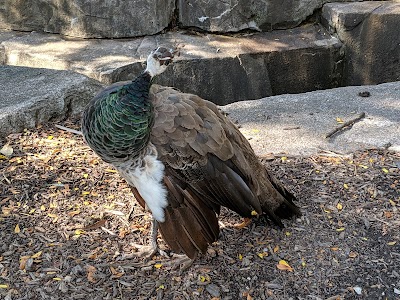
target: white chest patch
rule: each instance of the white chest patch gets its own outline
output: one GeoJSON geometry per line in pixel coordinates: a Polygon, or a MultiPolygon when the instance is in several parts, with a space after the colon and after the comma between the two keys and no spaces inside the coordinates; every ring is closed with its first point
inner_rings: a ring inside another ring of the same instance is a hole
{"type": "Polygon", "coordinates": [[[143,164],[135,168],[122,166],[118,166],[117,168],[120,174],[126,179],[128,183],[134,186],[145,201],[153,216],[158,222],[165,222],[165,217],[164,208],[168,205],[167,198],[167,192],[162,182],[164,175],[164,166],[161,161],[159,161],[155,155],[148,155],[143,158],[143,164]]]}

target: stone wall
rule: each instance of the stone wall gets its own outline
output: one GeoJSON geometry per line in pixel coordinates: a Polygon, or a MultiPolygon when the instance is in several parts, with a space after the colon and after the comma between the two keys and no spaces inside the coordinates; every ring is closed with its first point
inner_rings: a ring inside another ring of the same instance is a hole
{"type": "Polygon", "coordinates": [[[235,32],[246,29],[261,31],[268,31],[274,29],[293,28],[305,20],[324,4],[333,0],[251,0],[211,1],[205,0],[66,0],[0,0],[0,29],[9,29],[21,31],[34,31],[56,33],[74,37],[91,38],[111,38],[134,37],[159,33],[171,24],[178,24],[181,28],[193,27],[212,32],[235,32]]]}
{"type": "Polygon", "coordinates": [[[172,19],[175,7],[175,0],[169,0],[50,0],[0,0],[0,28],[22,31],[42,31],[50,33],[58,33],[69,36],[87,38],[114,38],[131,37],[147,35],[158,33],[168,26],[172,19]]]}
{"type": "Polygon", "coordinates": [[[370,1],[371,2],[348,3],[331,3],[324,6],[322,10],[322,23],[335,35],[343,42],[345,55],[344,64],[343,80],[342,85],[367,85],[400,80],[400,2],[392,2],[370,1]]]}

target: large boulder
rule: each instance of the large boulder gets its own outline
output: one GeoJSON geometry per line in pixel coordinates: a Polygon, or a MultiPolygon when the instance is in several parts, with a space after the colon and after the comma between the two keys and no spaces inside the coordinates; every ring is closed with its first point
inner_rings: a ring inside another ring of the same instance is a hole
{"type": "MultiPolygon", "coordinates": [[[[275,0],[254,0],[250,2],[247,0],[223,1],[195,0],[179,0],[179,21],[183,26],[200,28],[207,31],[216,32],[235,32],[246,29],[265,31],[276,29],[285,29],[295,27],[310,16],[325,3],[330,2],[329,0],[291,0],[287,1],[275,0]]],[[[339,3],[344,0],[338,0],[339,3]]]]}
{"type": "Polygon", "coordinates": [[[175,87],[185,92],[193,93],[219,104],[225,104],[246,99],[254,99],[284,93],[294,93],[336,87],[341,80],[341,63],[342,59],[341,44],[337,38],[330,36],[326,30],[320,26],[309,25],[290,30],[286,30],[229,36],[210,34],[191,35],[176,31],[154,36],[148,36],[135,39],[113,40],[74,40],[66,39],[61,36],[36,33],[31,33],[4,41],[6,63],[10,65],[64,69],[70,69],[96,79],[106,84],[133,78],[143,70],[146,57],[157,45],[180,46],[180,55],[176,56],[175,62],[156,81],[161,84],[175,87]]]}
{"type": "Polygon", "coordinates": [[[43,31],[53,33],[59,33],[70,36],[88,38],[112,38],[140,36],[158,33],[168,26],[171,21],[175,7],[175,0],[127,0],[123,1],[105,0],[101,1],[83,0],[3,0],[0,6],[0,28],[10,29],[24,31],[43,31]]]}
{"type": "Polygon", "coordinates": [[[47,121],[56,118],[79,114],[90,100],[102,87],[100,83],[83,75],[75,73],[71,71],[64,71],[8,66],[0,66],[0,88],[1,92],[0,101],[0,136],[3,137],[11,133],[20,131],[26,128],[30,128],[47,121]]]}
{"type": "Polygon", "coordinates": [[[345,57],[344,64],[343,85],[352,85],[375,84],[400,80],[400,2],[384,1],[367,1],[369,2],[351,3],[334,3],[326,4],[322,10],[322,21],[344,44],[345,57]]]}

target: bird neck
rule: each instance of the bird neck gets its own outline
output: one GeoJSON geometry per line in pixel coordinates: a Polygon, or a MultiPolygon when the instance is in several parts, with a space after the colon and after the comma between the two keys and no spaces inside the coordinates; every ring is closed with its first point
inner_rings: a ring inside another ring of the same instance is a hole
{"type": "Polygon", "coordinates": [[[131,90],[146,92],[146,90],[148,95],[148,93],[150,88],[153,80],[153,76],[147,71],[145,70],[139,75],[128,85],[131,90]]]}

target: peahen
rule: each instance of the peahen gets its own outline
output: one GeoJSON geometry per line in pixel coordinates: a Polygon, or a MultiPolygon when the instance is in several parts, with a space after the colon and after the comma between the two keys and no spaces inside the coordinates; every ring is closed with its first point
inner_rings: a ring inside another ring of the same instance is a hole
{"type": "Polygon", "coordinates": [[[152,250],[157,250],[157,224],[165,241],[174,252],[186,254],[192,260],[200,253],[204,253],[209,245],[218,239],[219,233],[218,215],[222,205],[247,218],[251,218],[255,215],[266,215],[277,224],[282,226],[281,218],[288,218],[300,214],[300,210],[293,202],[296,198],[277,180],[271,176],[257,158],[249,143],[232,122],[218,110],[216,105],[195,95],[182,93],[172,88],[152,85],[152,79],[166,70],[173,59],[173,51],[160,47],[150,53],[147,59],[147,67],[134,81],[117,83],[100,92],[88,105],[83,116],[82,131],[87,144],[105,161],[112,164],[130,185],[135,197],[142,206],[146,206],[152,212],[153,220],[152,250]]]}

